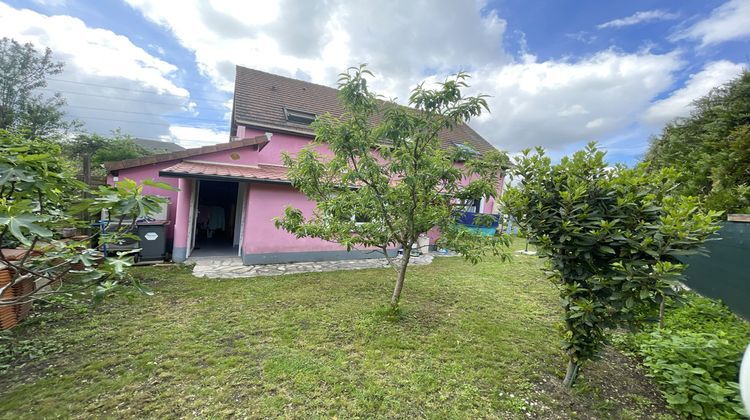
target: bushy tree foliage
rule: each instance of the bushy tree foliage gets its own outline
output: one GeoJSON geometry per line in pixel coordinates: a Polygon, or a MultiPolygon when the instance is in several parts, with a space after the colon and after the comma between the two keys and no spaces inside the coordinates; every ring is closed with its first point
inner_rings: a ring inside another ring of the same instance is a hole
{"type": "Polygon", "coordinates": [[[286,155],[284,159],[294,186],[318,204],[314,214],[305,216],[300,209],[287,208],[283,217],[277,220],[277,226],[302,237],[315,237],[340,243],[351,249],[357,246],[379,248],[387,258],[389,248],[403,248],[403,258],[391,262],[398,273],[391,301],[393,308],[398,304],[412,250],[419,235],[437,226],[441,231],[443,244],[476,262],[485,251],[500,254],[509,240],[504,236],[488,237],[460,228],[457,223],[464,200],[495,196],[508,157],[495,151],[478,155],[465,148],[444,149],[437,134],[479,115],[487,107],[483,97],[464,96],[461,90],[467,87],[468,75],[458,74],[431,90],[419,84],[412,92],[409,100],[410,108],[380,99],[368,89],[365,76],[372,74],[362,66],[341,75],[339,96],[346,113],[339,117],[324,114],[313,123],[317,137],[312,147],[304,149],[295,157],[286,155]],[[320,154],[316,147],[324,143],[330,148],[331,155],[320,154]]]}
{"type": "Polygon", "coordinates": [[[29,138],[51,138],[79,127],[80,123],[73,121],[65,121],[62,109],[65,101],[60,94],[45,95],[34,91],[47,86],[47,77],[62,73],[63,63],[52,60],[52,51],[48,48],[41,52],[36,50],[31,43],[21,44],[9,38],[1,38],[0,43],[0,129],[21,132],[29,138]]]}
{"type": "Polygon", "coordinates": [[[151,152],[135,142],[130,136],[120,135],[114,135],[108,139],[105,145],[95,152],[92,157],[92,163],[95,167],[99,167],[106,162],[117,161],[141,157],[151,155],[151,152]]]}
{"type": "MultiPolygon", "coordinates": [[[[93,291],[95,298],[100,299],[108,292],[123,285],[131,285],[145,290],[136,280],[128,275],[126,269],[133,261],[132,252],[105,256],[96,248],[91,248],[91,240],[95,239],[102,245],[119,243],[124,240],[133,239],[132,231],[135,221],[157,213],[165,199],[141,194],[143,186],[127,179],[114,186],[103,186],[91,192],[88,186],[76,180],[74,175],[64,163],[59,144],[44,139],[30,139],[0,129],[0,248],[20,248],[25,250],[22,259],[10,261],[0,252],[0,261],[12,271],[12,281],[0,289],[0,294],[6,289],[22,282],[33,281],[37,286],[27,293],[2,300],[1,305],[15,305],[33,300],[38,292],[66,282],[73,283],[79,288],[93,291]],[[73,215],[85,208],[95,214],[106,210],[115,223],[102,232],[96,230],[92,237],[63,240],[59,232],[62,228],[73,227],[88,228],[87,224],[73,215]],[[87,191],[90,198],[82,198],[87,191]]],[[[162,183],[146,182],[145,184],[167,189],[172,187],[162,183]]]]}
{"type": "Polygon", "coordinates": [[[707,207],[716,210],[730,212],[750,212],[750,72],[745,71],[738,77],[724,86],[717,87],[694,103],[695,108],[689,117],[669,123],[660,135],[653,139],[646,157],[652,168],[675,167],[680,173],[680,191],[685,194],[705,197],[707,207]]]}
{"type": "Polygon", "coordinates": [[[123,133],[118,130],[114,130],[110,136],[103,136],[96,134],[80,134],[71,140],[64,143],[64,149],[72,159],[81,161],[81,169],[85,172],[85,167],[87,164],[92,174],[100,176],[106,175],[106,171],[103,170],[102,163],[110,161],[116,161],[146,156],[152,153],[136,143],[132,137],[123,133]]]}
{"type": "Polygon", "coordinates": [[[645,164],[634,168],[608,166],[604,159],[605,154],[592,145],[555,165],[540,147],[534,155],[528,149],[516,163],[514,174],[520,178],[517,186],[508,191],[504,199],[508,210],[516,219],[531,242],[537,245],[539,255],[548,259],[550,278],[558,287],[564,311],[562,327],[564,346],[569,362],[564,384],[572,386],[581,363],[597,357],[604,343],[607,329],[628,325],[638,320],[640,315],[662,305],[666,296],[674,294],[674,287],[683,268],[678,256],[701,252],[701,246],[717,228],[715,221],[719,213],[702,211],[696,198],[683,196],[677,193],[677,172],[670,168],[650,171],[645,164]]]}

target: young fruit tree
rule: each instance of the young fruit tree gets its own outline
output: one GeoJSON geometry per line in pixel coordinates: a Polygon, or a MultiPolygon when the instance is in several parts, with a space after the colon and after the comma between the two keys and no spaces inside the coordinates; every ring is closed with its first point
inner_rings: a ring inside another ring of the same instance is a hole
{"type": "MultiPolygon", "coordinates": [[[[143,186],[127,179],[114,186],[103,186],[90,192],[88,186],[76,180],[72,165],[63,159],[59,144],[49,140],[30,138],[0,129],[0,249],[0,268],[9,271],[10,280],[0,284],[0,308],[27,304],[40,297],[52,294],[69,294],[72,290],[91,291],[94,299],[99,300],[116,288],[126,285],[148,292],[137,280],[129,275],[126,268],[133,263],[133,252],[104,255],[100,246],[120,244],[124,241],[136,239],[132,233],[136,221],[157,213],[165,199],[142,194],[143,186]],[[60,233],[64,228],[79,227],[83,232],[90,228],[87,223],[74,217],[84,208],[96,215],[104,209],[114,221],[101,229],[94,229],[93,235],[65,238],[60,233]],[[90,198],[82,198],[86,191],[90,198]],[[92,247],[92,240],[99,243],[92,247]]],[[[169,185],[151,182],[144,182],[151,186],[170,189],[169,185]]]]}
{"type": "Polygon", "coordinates": [[[506,193],[504,203],[532,243],[536,244],[540,256],[547,258],[550,278],[558,287],[564,311],[563,334],[564,348],[569,359],[564,384],[570,387],[574,382],[581,364],[596,357],[605,343],[605,333],[607,329],[630,325],[640,319],[641,314],[655,311],[667,297],[673,295],[683,266],[677,257],[702,252],[702,245],[717,229],[717,212],[702,212],[697,199],[675,194],[677,173],[671,169],[651,171],[643,164],[633,168],[622,166],[609,166],[604,159],[605,154],[593,144],[554,165],[539,147],[534,155],[527,149],[516,163],[514,173],[519,179],[517,186],[506,193]]]}
{"type": "MultiPolygon", "coordinates": [[[[509,241],[505,235],[484,236],[459,226],[457,222],[468,200],[495,196],[508,163],[507,155],[497,151],[478,154],[468,147],[443,148],[438,134],[464,123],[488,108],[483,96],[464,96],[461,90],[467,87],[468,75],[460,73],[430,90],[419,84],[410,94],[409,108],[381,99],[369,90],[365,76],[373,75],[361,65],[340,76],[339,97],[345,113],[339,117],[323,114],[313,124],[317,137],[312,146],[302,150],[294,157],[285,154],[284,159],[292,185],[318,204],[312,214],[304,215],[301,210],[289,207],[275,224],[299,237],[314,237],[340,243],[350,250],[356,247],[374,248],[384,254],[398,274],[390,303],[394,310],[398,305],[412,251],[419,235],[437,227],[441,232],[440,246],[455,250],[474,263],[487,253],[504,255],[509,241]],[[403,249],[401,258],[389,258],[389,250],[403,249]],[[327,145],[330,153],[320,151],[323,144],[327,145]]],[[[474,223],[491,223],[492,216],[477,217],[474,223]]]]}

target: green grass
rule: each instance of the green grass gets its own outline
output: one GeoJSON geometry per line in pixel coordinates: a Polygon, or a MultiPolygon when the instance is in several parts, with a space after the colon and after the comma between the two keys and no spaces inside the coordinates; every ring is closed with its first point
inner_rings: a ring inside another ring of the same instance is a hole
{"type": "Polygon", "coordinates": [[[100,307],[87,311],[77,307],[46,314],[11,333],[4,354],[16,354],[16,360],[0,377],[0,418],[84,417],[293,417],[570,418],[642,418],[662,415],[664,405],[658,392],[629,358],[609,348],[602,360],[586,366],[578,386],[571,391],[560,386],[564,365],[557,328],[559,305],[555,290],[540,271],[541,263],[534,257],[516,256],[511,263],[485,262],[474,266],[458,258],[439,258],[431,265],[409,269],[400,313],[394,314],[383,305],[390,296],[394,275],[393,270],[361,270],[233,280],[195,279],[185,267],[142,268],[136,271],[156,293],[153,297],[132,294],[110,298],[100,307]]]}

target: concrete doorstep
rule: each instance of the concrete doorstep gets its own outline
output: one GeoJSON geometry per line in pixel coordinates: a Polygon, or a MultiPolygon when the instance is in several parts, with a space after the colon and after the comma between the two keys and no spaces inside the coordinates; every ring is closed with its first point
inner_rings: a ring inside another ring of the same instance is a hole
{"type": "MultiPolygon", "coordinates": [[[[329,261],[305,262],[278,264],[254,265],[243,265],[240,257],[218,257],[214,258],[198,258],[189,260],[188,263],[194,263],[193,276],[220,279],[286,275],[290,274],[323,272],[343,270],[354,270],[376,268],[388,268],[388,263],[385,258],[329,261]]],[[[431,263],[434,255],[430,253],[410,258],[410,265],[426,265],[431,263]]]]}

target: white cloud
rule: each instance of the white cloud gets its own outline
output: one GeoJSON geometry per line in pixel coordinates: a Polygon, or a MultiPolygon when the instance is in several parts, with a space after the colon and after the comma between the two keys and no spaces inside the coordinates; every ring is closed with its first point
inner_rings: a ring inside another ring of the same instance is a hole
{"type": "MultiPolygon", "coordinates": [[[[462,69],[471,73],[472,92],[489,94],[491,113],[471,123],[494,145],[512,152],[538,144],[559,152],[567,146],[582,141],[611,138],[639,120],[656,96],[673,85],[673,74],[684,65],[678,53],[657,54],[646,50],[630,53],[610,49],[581,58],[540,60],[527,53],[517,61],[503,51],[502,45],[507,23],[495,12],[486,13],[484,0],[467,3],[451,1],[374,2],[362,0],[293,3],[289,0],[258,1],[243,3],[226,0],[125,0],[149,20],[168,29],[183,46],[194,53],[198,69],[221,91],[233,91],[235,64],[334,86],[337,74],[352,65],[367,62],[377,75],[371,86],[378,92],[404,101],[410,87],[423,80],[433,82],[462,69]]],[[[188,122],[170,125],[161,115],[183,109],[194,118],[198,116],[194,103],[172,81],[175,67],[107,30],[88,28],[75,18],[65,17],[83,27],[72,38],[47,22],[58,17],[44,17],[37,22],[14,30],[50,40],[74,63],[68,67],[73,79],[124,88],[140,102],[116,101],[117,91],[82,84],[80,92],[108,93],[100,118],[145,120],[152,125],[126,125],[138,135],[179,141],[185,147],[227,141],[229,122],[198,127],[188,122]],[[110,48],[119,51],[120,68],[110,69],[109,63],[94,63],[91,55],[110,57],[110,48]],[[147,114],[128,117],[110,112],[114,109],[147,114]],[[81,43],[101,44],[101,52],[81,43]],[[135,93],[134,89],[154,93],[135,93]]]]}
{"type": "Polygon", "coordinates": [[[266,17],[250,22],[245,19],[250,14],[242,13],[242,2],[205,3],[197,0],[126,0],[150,20],[169,29],[185,48],[194,51],[199,68],[222,90],[233,90],[235,64],[327,84],[334,84],[338,74],[350,66],[366,62],[379,74],[373,85],[382,93],[405,98],[408,88],[429,74],[453,72],[469,64],[477,66],[507,62],[508,58],[503,52],[501,45],[506,24],[493,12],[482,16],[483,1],[467,3],[449,0],[431,1],[385,2],[332,0],[328,2],[293,2],[289,0],[263,1],[259,14],[266,17]]]}
{"type": "Polygon", "coordinates": [[[157,52],[159,55],[163,56],[167,53],[166,52],[161,46],[154,44],[148,44],[148,47],[153,50],[157,52]]]}
{"type": "Polygon", "coordinates": [[[59,58],[64,57],[67,65],[76,67],[93,76],[125,78],[137,82],[143,87],[151,88],[157,91],[187,97],[188,93],[185,89],[177,87],[167,76],[177,70],[175,66],[151,55],[135,45],[127,38],[107,30],[87,27],[80,19],[68,16],[48,16],[29,10],[17,10],[0,2],[0,33],[23,42],[31,42],[38,46],[50,47],[59,58]]]}
{"type": "Polygon", "coordinates": [[[175,142],[187,148],[198,147],[219,143],[224,143],[228,141],[229,137],[229,130],[220,130],[182,125],[173,125],[169,127],[169,134],[161,136],[162,140],[175,142]]]}
{"type": "MultiPolygon", "coordinates": [[[[492,113],[473,123],[497,147],[513,151],[529,146],[542,145],[558,149],[571,142],[606,137],[636,120],[653,98],[672,84],[672,73],[683,65],[677,54],[653,54],[647,51],[629,54],[607,50],[579,60],[553,60],[540,62],[528,54],[519,63],[501,49],[507,23],[495,12],[483,13],[484,1],[465,3],[443,0],[436,4],[425,0],[402,2],[341,1],[289,3],[285,0],[265,2],[257,22],[252,24],[235,16],[244,16],[234,3],[216,4],[171,0],[126,0],[150,20],[169,29],[184,47],[194,51],[199,68],[222,90],[233,90],[234,64],[241,65],[330,85],[335,83],[337,73],[352,65],[367,62],[377,75],[371,86],[379,93],[404,100],[410,87],[423,80],[434,81],[458,70],[468,70],[472,75],[473,91],[489,94],[492,113]]],[[[637,14],[611,26],[632,24],[633,20],[672,19],[672,14],[661,11],[650,11],[637,14]]]]}
{"type": "Polygon", "coordinates": [[[710,90],[727,82],[737,77],[745,67],[743,64],[733,63],[729,61],[723,60],[709,63],[699,72],[691,75],[683,87],[672,92],[667,98],[656,101],[647,109],[643,116],[644,121],[654,126],[660,126],[676,118],[688,116],[692,108],[693,101],[707,94],[710,90]]]}
{"type": "Polygon", "coordinates": [[[649,11],[640,11],[628,17],[617,19],[606,22],[597,26],[598,29],[613,28],[617,28],[635,25],[648,22],[670,20],[676,19],[679,15],[675,13],[671,13],[663,10],[651,10],[649,11]]]}
{"type": "Polygon", "coordinates": [[[567,107],[566,107],[556,114],[560,117],[568,117],[578,115],[585,115],[591,113],[581,105],[577,104],[567,107]]]}
{"type": "Polygon", "coordinates": [[[152,55],[134,44],[127,38],[104,29],[88,27],[82,20],[69,16],[49,16],[25,9],[16,9],[0,2],[0,36],[6,36],[21,42],[30,42],[38,49],[49,47],[53,51],[54,59],[65,62],[64,73],[49,78],[46,93],[59,90],[67,100],[66,113],[84,122],[88,131],[107,134],[114,129],[121,128],[125,133],[140,137],[153,138],[169,133],[170,123],[161,116],[189,108],[189,92],[175,83],[173,79],[178,70],[176,66],[152,55]]]}
{"type": "Polygon", "coordinates": [[[712,11],[709,17],[678,33],[671,38],[675,40],[688,39],[700,41],[703,47],[720,43],[731,40],[750,38],[750,1],[746,0],[731,0],[712,11]]]}
{"type": "Polygon", "coordinates": [[[580,31],[573,33],[567,33],[564,35],[568,38],[581,42],[585,44],[591,44],[599,38],[595,35],[591,35],[586,31],[580,31]]]}
{"type": "Polygon", "coordinates": [[[554,60],[539,62],[532,56],[527,56],[524,61],[497,68],[485,68],[473,78],[473,90],[490,94],[489,103],[492,114],[483,116],[473,124],[482,134],[500,148],[512,151],[539,145],[558,150],[569,144],[582,141],[601,140],[616,133],[633,122],[657,95],[673,83],[672,73],[683,65],[677,54],[655,54],[648,52],[627,54],[609,50],[576,61],[554,60]]]}

